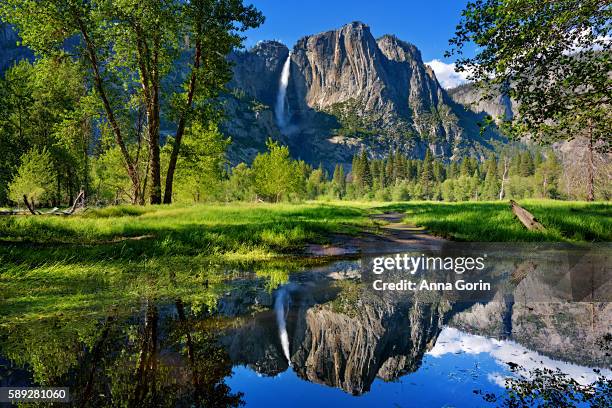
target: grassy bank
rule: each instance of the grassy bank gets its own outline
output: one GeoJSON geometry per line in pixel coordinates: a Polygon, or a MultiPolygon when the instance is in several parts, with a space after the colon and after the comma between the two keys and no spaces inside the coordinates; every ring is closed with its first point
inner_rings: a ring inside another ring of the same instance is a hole
{"type": "Polygon", "coordinates": [[[298,250],[305,242],[322,241],[328,233],[340,231],[354,233],[371,224],[365,209],[352,206],[317,204],[290,205],[286,204],[245,204],[239,203],[228,205],[164,206],[135,207],[129,206],[111,207],[89,211],[84,214],[70,217],[46,216],[17,216],[0,218],[0,243],[29,247],[33,251],[53,247],[65,248],[77,244],[88,257],[117,255],[117,251],[123,251],[122,256],[199,255],[248,259],[267,259],[278,254],[284,254],[298,250]]]}
{"type": "Polygon", "coordinates": [[[545,232],[528,231],[516,218],[511,211],[507,202],[466,202],[452,203],[430,202],[415,202],[399,203],[381,206],[379,209],[386,211],[398,211],[406,213],[405,222],[424,227],[432,233],[450,239],[460,241],[496,242],[550,241],[589,242],[612,242],[612,204],[606,203],[570,202],[546,200],[523,200],[519,203],[533,214],[546,228],[545,232]]]}
{"type": "Polygon", "coordinates": [[[224,288],[224,281],[239,273],[248,272],[266,279],[271,288],[286,280],[289,272],[316,261],[296,261],[294,257],[306,242],[323,242],[330,233],[339,231],[354,233],[373,225],[367,216],[367,210],[361,207],[314,204],[292,205],[232,204],[227,205],[174,206],[166,207],[111,207],[69,217],[47,216],[20,216],[0,217],[0,316],[15,318],[34,318],[56,313],[68,314],[97,313],[112,305],[131,304],[143,298],[181,298],[211,306],[224,288]]]}

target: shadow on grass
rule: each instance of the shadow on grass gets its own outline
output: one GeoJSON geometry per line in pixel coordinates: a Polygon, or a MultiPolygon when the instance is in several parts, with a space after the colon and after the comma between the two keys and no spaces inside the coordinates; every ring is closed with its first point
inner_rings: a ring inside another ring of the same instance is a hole
{"type": "Polygon", "coordinates": [[[5,262],[34,265],[52,262],[94,262],[121,259],[126,261],[167,256],[218,256],[229,253],[247,254],[256,251],[272,254],[294,254],[307,242],[324,242],[327,235],[340,231],[347,233],[360,231],[358,224],[364,220],[365,210],[337,206],[321,205],[314,207],[293,207],[280,211],[267,207],[242,210],[218,208],[201,218],[196,211],[183,216],[155,217],[142,217],[130,215],[126,218],[110,218],[101,220],[91,216],[79,220],[69,219],[31,218],[27,220],[1,220],[0,256],[5,262]]]}

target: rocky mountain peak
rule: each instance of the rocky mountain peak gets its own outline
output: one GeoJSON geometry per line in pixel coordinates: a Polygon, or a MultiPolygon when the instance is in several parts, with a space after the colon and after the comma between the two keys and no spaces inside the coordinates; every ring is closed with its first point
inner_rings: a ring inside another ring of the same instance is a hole
{"type": "Polygon", "coordinates": [[[421,53],[416,46],[408,42],[399,39],[394,35],[387,34],[377,39],[377,45],[383,53],[389,60],[401,62],[410,61],[414,61],[418,63],[422,63],[421,53]]]}

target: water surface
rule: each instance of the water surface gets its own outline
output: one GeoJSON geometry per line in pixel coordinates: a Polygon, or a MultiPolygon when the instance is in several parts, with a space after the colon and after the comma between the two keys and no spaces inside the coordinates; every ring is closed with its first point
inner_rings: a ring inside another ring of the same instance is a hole
{"type": "MultiPolygon", "coordinates": [[[[103,313],[61,314],[12,320],[0,326],[0,386],[53,385],[70,387],[74,406],[240,406],[390,406],[399,407],[454,406],[459,407],[494,406],[482,396],[490,393],[504,399],[506,380],[523,374],[528,380],[533,370],[545,368],[585,386],[603,377],[610,378],[612,306],[609,301],[608,251],[603,258],[578,253],[588,271],[565,251],[551,249],[522,256],[488,247],[487,269],[472,278],[492,281],[492,290],[468,295],[455,292],[379,292],[372,290],[371,257],[334,261],[281,276],[258,273],[247,268],[229,273],[211,299],[208,283],[201,285],[202,301],[196,296],[169,299],[146,295],[139,304],[120,304],[104,309],[103,313]],[[585,290],[585,278],[592,284],[585,290]]],[[[448,273],[420,272],[427,279],[449,279],[448,273]]],[[[391,271],[383,277],[390,280],[405,277],[400,271],[391,271]]]]}

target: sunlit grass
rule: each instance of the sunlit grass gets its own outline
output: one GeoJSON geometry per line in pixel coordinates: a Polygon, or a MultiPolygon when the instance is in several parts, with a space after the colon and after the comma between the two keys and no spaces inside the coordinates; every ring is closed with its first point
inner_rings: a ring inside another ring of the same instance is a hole
{"type": "Polygon", "coordinates": [[[453,240],[464,241],[491,242],[556,241],[583,242],[602,242],[612,241],[612,204],[603,202],[597,203],[556,201],[550,200],[535,200],[523,200],[519,203],[534,215],[546,228],[546,232],[529,231],[518,221],[511,211],[508,203],[499,201],[446,203],[436,202],[411,202],[390,204],[378,208],[387,211],[393,210],[406,213],[405,222],[425,227],[430,232],[453,240]]]}

